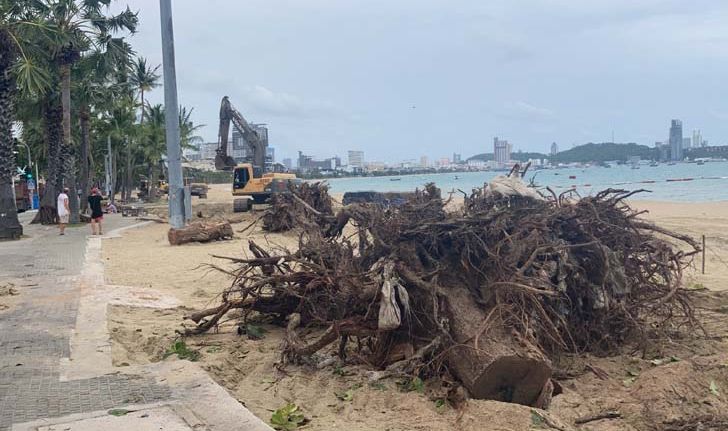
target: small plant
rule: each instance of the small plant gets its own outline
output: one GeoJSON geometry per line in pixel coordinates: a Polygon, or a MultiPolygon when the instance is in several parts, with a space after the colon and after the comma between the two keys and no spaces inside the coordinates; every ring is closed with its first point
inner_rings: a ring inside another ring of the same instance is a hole
{"type": "Polygon", "coordinates": [[[186,359],[193,362],[198,360],[200,356],[199,351],[190,349],[183,340],[176,340],[167,352],[165,353],[164,358],[166,358],[172,355],[176,354],[179,359],[186,359]]]}
{"type": "Polygon", "coordinates": [[[415,391],[420,393],[424,393],[424,384],[423,380],[418,377],[413,377],[415,378],[400,380],[397,384],[401,392],[411,392],[415,391]]]}
{"type": "Polygon", "coordinates": [[[444,412],[447,407],[447,403],[445,399],[439,398],[434,401],[435,407],[438,413],[440,413],[444,412]]]}
{"type": "Polygon", "coordinates": [[[380,382],[373,382],[368,384],[370,388],[378,390],[383,391],[387,390],[387,386],[384,383],[380,382]]]}
{"type": "Polygon", "coordinates": [[[343,392],[335,393],[336,396],[339,400],[348,402],[353,401],[354,395],[354,391],[360,388],[361,388],[362,384],[358,383],[343,392]]]}
{"type": "Polygon", "coordinates": [[[298,406],[292,403],[287,404],[287,405],[276,410],[273,414],[270,422],[274,429],[278,430],[287,431],[295,430],[306,422],[304,415],[298,406]]]}

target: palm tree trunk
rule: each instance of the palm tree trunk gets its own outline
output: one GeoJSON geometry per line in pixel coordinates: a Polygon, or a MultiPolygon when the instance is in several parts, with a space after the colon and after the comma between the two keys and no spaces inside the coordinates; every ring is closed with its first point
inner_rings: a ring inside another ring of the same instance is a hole
{"type": "Polygon", "coordinates": [[[13,154],[14,142],[12,135],[13,101],[15,86],[15,80],[10,70],[12,53],[11,49],[12,43],[7,32],[0,31],[0,238],[19,238],[23,232],[22,225],[19,223],[13,189],[12,177],[14,173],[15,162],[13,154]]]}
{"type": "Polygon", "coordinates": [[[79,123],[81,131],[80,154],[80,176],[79,187],[81,191],[80,204],[79,212],[83,213],[86,209],[88,203],[87,199],[89,188],[89,141],[90,135],[88,106],[84,105],[80,107],[79,118],[79,123]]]}
{"type": "Polygon", "coordinates": [[[63,135],[62,158],[64,169],[64,185],[70,190],[69,197],[70,223],[79,223],[79,208],[78,193],[76,185],[75,156],[71,140],[71,96],[70,63],[64,62],[60,66],[59,71],[61,86],[61,95],[63,135]]]}
{"type": "Polygon", "coordinates": [[[62,189],[63,167],[61,163],[62,132],[61,134],[62,113],[56,95],[52,94],[46,96],[43,109],[45,140],[47,151],[47,169],[45,185],[43,193],[40,203],[40,209],[32,223],[53,224],[57,223],[56,199],[57,193],[62,189]]]}
{"type": "Polygon", "coordinates": [[[129,202],[131,198],[133,186],[133,169],[131,144],[128,139],[124,142],[126,143],[125,152],[125,166],[124,191],[125,196],[124,201],[129,202]]]}

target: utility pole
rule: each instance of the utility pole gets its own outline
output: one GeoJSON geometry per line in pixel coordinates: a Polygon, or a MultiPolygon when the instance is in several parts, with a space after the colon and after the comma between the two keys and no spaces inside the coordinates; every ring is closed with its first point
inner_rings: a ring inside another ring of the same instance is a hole
{"type": "Polygon", "coordinates": [[[173,26],[171,4],[171,0],[160,0],[161,32],[162,40],[165,107],[166,137],[168,169],[169,191],[168,197],[169,219],[171,227],[176,229],[184,227],[183,207],[184,203],[181,160],[180,136],[176,79],[174,45],[173,26]]]}

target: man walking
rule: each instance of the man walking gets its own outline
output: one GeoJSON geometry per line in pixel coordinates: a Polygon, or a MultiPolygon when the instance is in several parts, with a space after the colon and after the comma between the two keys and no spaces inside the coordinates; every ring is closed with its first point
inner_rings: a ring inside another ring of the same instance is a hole
{"type": "Polygon", "coordinates": [[[102,198],[97,187],[92,188],[90,196],[88,196],[88,201],[91,211],[91,221],[92,235],[101,235],[102,233],[101,222],[103,218],[103,214],[101,202],[102,198]]]}
{"type": "Polygon", "coordinates": [[[65,187],[59,195],[57,201],[57,211],[59,222],[60,235],[65,235],[65,228],[68,223],[70,214],[69,201],[68,193],[69,189],[65,187]]]}

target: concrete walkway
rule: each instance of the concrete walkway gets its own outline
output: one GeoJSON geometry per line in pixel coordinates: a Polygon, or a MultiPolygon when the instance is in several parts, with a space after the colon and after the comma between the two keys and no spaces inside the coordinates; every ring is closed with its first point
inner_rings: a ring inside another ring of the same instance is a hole
{"type": "MultiPolygon", "coordinates": [[[[186,361],[170,360],[148,366],[115,368],[111,364],[111,345],[106,323],[107,304],[115,302],[154,307],[176,306],[174,298],[163,298],[147,290],[105,285],[101,255],[101,237],[90,237],[88,227],[67,228],[65,236],[59,236],[57,228],[24,224],[26,238],[13,242],[0,242],[0,285],[12,283],[19,294],[7,310],[0,311],[0,430],[146,430],[271,430],[194,364],[186,361]],[[119,416],[109,415],[110,409],[124,409],[130,413],[119,416]]],[[[105,220],[105,231],[117,234],[134,224],[134,220],[112,215],[105,220]]],[[[26,223],[31,215],[22,217],[26,223]]]]}

